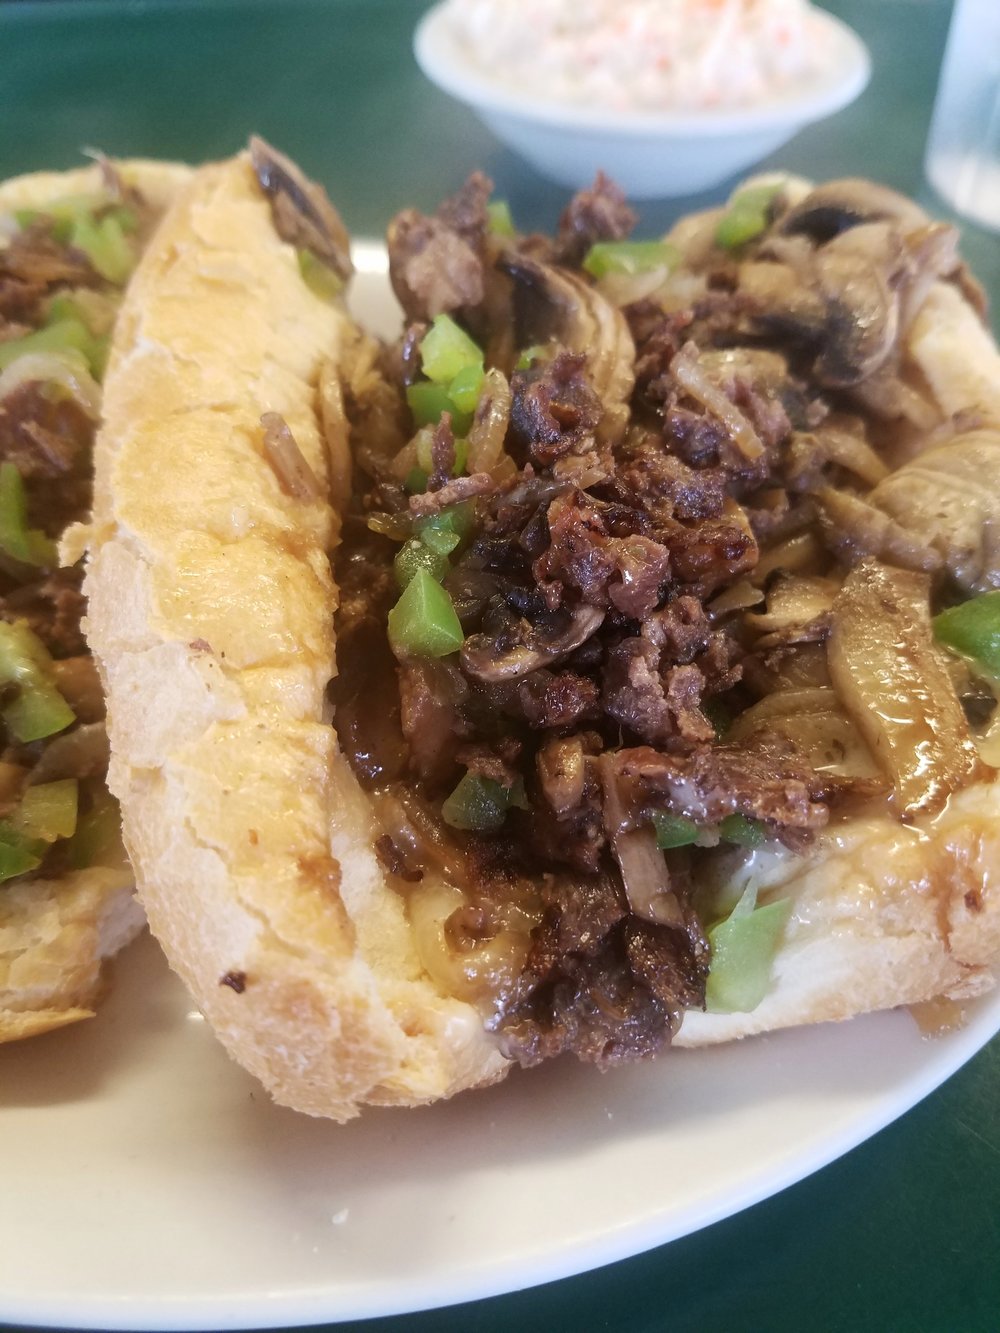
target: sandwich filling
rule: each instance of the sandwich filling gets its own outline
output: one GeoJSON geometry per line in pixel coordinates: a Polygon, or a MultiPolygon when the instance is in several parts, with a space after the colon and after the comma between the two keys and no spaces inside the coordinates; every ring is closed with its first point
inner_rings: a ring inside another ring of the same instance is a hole
{"type": "Polygon", "coordinates": [[[744,187],[725,209],[683,221],[665,241],[629,240],[636,218],[606,178],[570,201],[554,237],[520,234],[480,174],[430,216],[404,211],[389,228],[390,273],[407,325],[391,348],[359,334],[340,368],[355,471],[336,560],[338,672],[332,688],[337,736],[373,806],[377,852],[391,882],[406,899],[424,967],[446,992],[478,1004],[506,1055],[528,1065],[566,1051],[603,1064],[659,1051],[692,1007],[749,1011],[761,1000],[791,904],[757,895],[754,868],[769,858],[805,857],[835,822],[874,804],[910,825],[934,819],[957,789],[992,776],[978,748],[991,723],[1000,649],[1000,551],[992,540],[1000,427],[982,414],[948,415],[907,339],[928,292],[945,283],[982,308],[956,250],[956,233],[896,194],[859,180],[807,189],[788,182],[744,187]]]}
{"type": "Polygon", "coordinates": [[[0,218],[0,711],[4,744],[0,760],[0,881],[64,875],[93,865],[124,866],[117,807],[103,783],[109,755],[101,685],[83,635],[82,562],[61,568],[57,543],[70,525],[87,519],[90,514],[92,454],[109,335],[122,293],[152,220],[146,201],[105,161],[101,164],[101,187],[91,194],[60,199],[41,209],[25,209],[0,218]]]}

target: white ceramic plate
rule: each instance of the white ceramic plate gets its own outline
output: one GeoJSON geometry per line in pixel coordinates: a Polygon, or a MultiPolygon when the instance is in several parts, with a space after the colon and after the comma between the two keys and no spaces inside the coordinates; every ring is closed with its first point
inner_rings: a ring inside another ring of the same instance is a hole
{"type": "MultiPolygon", "coordinates": [[[[906,1013],[882,1014],[844,1025],[791,1032],[708,1051],[684,1052],[604,1076],[569,1061],[512,1077],[504,1085],[415,1112],[374,1110],[344,1128],[274,1107],[250,1077],[228,1061],[149,939],[142,940],[118,964],[113,992],[97,1020],[32,1042],[0,1048],[0,1321],[104,1329],[225,1329],[307,1324],[409,1311],[509,1291],[589,1269],[690,1233],[798,1181],[885,1126],[942,1082],[1000,1029],[1000,996],[977,1004],[966,1028],[934,1041],[923,1040],[906,1013]]],[[[377,248],[362,247],[360,304],[384,328],[392,319],[377,248]]]]}

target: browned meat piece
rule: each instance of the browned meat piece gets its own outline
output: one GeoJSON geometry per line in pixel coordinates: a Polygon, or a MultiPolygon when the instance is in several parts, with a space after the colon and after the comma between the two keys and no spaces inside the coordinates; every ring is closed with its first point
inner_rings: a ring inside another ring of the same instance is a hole
{"type": "Polygon", "coordinates": [[[667,451],[668,446],[661,437],[648,433],[641,442],[633,441],[636,448],[622,466],[620,474],[623,486],[641,500],[655,518],[661,522],[674,518],[682,522],[695,522],[718,516],[723,510],[726,476],[719,467],[691,468],[675,455],[667,451]]]}
{"type": "Polygon", "coordinates": [[[517,991],[494,1024],[506,1054],[527,1067],[566,1051],[603,1066],[656,1053],[667,1045],[679,1025],[682,1008],[703,1006],[707,951],[702,940],[692,945],[691,933],[638,923],[626,916],[625,904],[604,876],[587,878],[569,885],[558,880],[547,889],[548,904],[543,922],[534,935],[532,948],[517,991]],[[656,994],[643,978],[656,968],[656,994]]]}
{"type": "Polygon", "coordinates": [[[450,481],[455,465],[455,442],[451,424],[451,413],[445,412],[434,430],[432,437],[431,453],[432,469],[427,480],[427,491],[438,492],[450,481]]]}
{"type": "Polygon", "coordinates": [[[40,301],[53,289],[64,286],[91,286],[100,281],[85,255],[58,243],[51,235],[49,225],[43,218],[11,237],[9,245],[0,249],[0,320],[21,321],[32,325],[38,321],[40,301]]]}
{"type": "Polygon", "coordinates": [[[411,768],[419,779],[436,784],[444,783],[456,770],[456,750],[460,739],[468,730],[461,711],[469,696],[468,687],[460,672],[452,665],[434,659],[420,658],[400,665],[398,673],[402,731],[409,745],[411,768]]]}
{"type": "Polygon", "coordinates": [[[683,407],[669,405],[663,409],[664,430],[671,449],[688,465],[697,469],[703,469],[719,467],[728,436],[722,422],[716,419],[683,407]]]}
{"type": "Polygon", "coordinates": [[[463,746],[457,753],[458,760],[471,774],[491,780],[508,789],[516,785],[519,775],[516,765],[522,746],[517,740],[509,739],[494,746],[480,742],[463,746]]]}
{"type": "Polygon", "coordinates": [[[581,452],[586,437],[591,436],[601,419],[602,405],[585,376],[586,356],[561,353],[551,362],[538,364],[527,370],[515,372],[511,380],[512,398],[510,420],[515,440],[525,449],[531,461],[540,467],[547,467],[564,454],[581,452]]]}
{"type": "Polygon", "coordinates": [[[692,585],[692,589],[704,597],[734,581],[756,565],[758,557],[758,548],[744,510],[728,500],[723,516],[693,526],[671,525],[662,535],[671,557],[673,576],[678,583],[692,585]]]}
{"type": "Polygon", "coordinates": [[[533,564],[534,575],[540,582],[557,581],[578,590],[586,602],[596,606],[611,606],[634,619],[642,619],[657,606],[670,571],[670,554],[662,544],[640,535],[621,537],[610,536],[601,510],[581,492],[555,498],[547,512],[551,545],[533,564]]]}
{"type": "Polygon", "coordinates": [[[487,207],[493,188],[493,183],[483,172],[477,171],[470,175],[456,193],[444,201],[437,210],[436,216],[445,225],[477,247],[484,243],[489,227],[487,207]]]}
{"type": "Polygon", "coordinates": [[[730,634],[724,631],[713,631],[706,648],[693,660],[704,681],[703,696],[718,695],[734,687],[743,677],[743,666],[744,650],[730,634]]]}
{"type": "Polygon", "coordinates": [[[564,728],[586,720],[596,720],[600,713],[598,687],[590,678],[568,671],[556,673],[541,668],[525,677],[519,685],[517,698],[525,719],[533,729],[564,728]]]}
{"type": "Polygon", "coordinates": [[[486,204],[493,186],[485,176],[475,173],[454,197],[443,204],[434,216],[428,217],[413,209],[403,210],[390,225],[387,237],[392,287],[409,320],[428,320],[439,314],[481,305],[486,292],[485,247],[488,228],[486,204]]]}
{"type": "Polygon", "coordinates": [[[850,787],[850,781],[814,771],[788,743],[775,741],[752,748],[721,745],[702,747],[689,754],[662,753],[647,747],[621,751],[619,768],[624,780],[632,779],[652,803],[665,803],[676,813],[700,823],[716,823],[730,814],[739,813],[793,829],[816,829],[825,826],[829,816],[828,801],[850,787]]]}
{"type": "Polygon", "coordinates": [[[410,513],[415,517],[424,517],[437,513],[450,506],[474,497],[487,494],[496,489],[497,484],[488,473],[477,473],[472,475],[465,475],[452,479],[435,492],[428,492],[410,497],[409,505],[410,513]]]}
{"type": "Polygon", "coordinates": [[[688,913],[688,932],[634,919],[629,920],[624,928],[626,952],[634,976],[648,987],[661,1004],[674,1011],[703,1007],[709,960],[709,948],[695,916],[688,913]]]}
{"type": "Polygon", "coordinates": [[[617,568],[616,575],[608,585],[608,596],[615,609],[635,620],[643,620],[659,603],[670,570],[670,558],[668,550],[664,546],[648,537],[635,535],[622,538],[612,538],[610,544],[617,568]]]}
{"type": "Polygon", "coordinates": [[[88,649],[80,625],[87,604],[81,591],[82,567],[77,565],[66,569],[59,569],[37,581],[17,588],[0,598],[0,617],[7,621],[24,620],[56,659],[76,657],[87,653],[88,649]]]}
{"type": "Polygon", "coordinates": [[[80,405],[73,400],[49,395],[38,381],[25,381],[0,400],[0,460],[14,463],[26,483],[38,479],[48,481],[62,479],[76,469],[89,467],[89,451],[93,434],[93,424],[80,405]]]}
{"type": "Polygon", "coordinates": [[[714,738],[714,729],[699,707],[705,680],[696,666],[677,666],[661,671],[659,650],[644,638],[628,638],[609,650],[603,676],[603,705],[608,714],[637,735],[654,745],[690,745],[707,742],[714,738]]]}
{"type": "Polygon", "coordinates": [[[436,315],[481,304],[485,291],[483,261],[468,242],[437,219],[425,217],[414,210],[405,210],[394,219],[388,234],[391,283],[408,319],[433,319],[436,315]]]}
{"type": "Polygon", "coordinates": [[[647,618],[642,625],[642,636],[662,651],[666,660],[678,663],[688,663],[706,648],[712,635],[711,624],[700,601],[692,596],[681,596],[647,618]]]}
{"type": "Polygon", "coordinates": [[[575,266],[580,264],[593,244],[602,241],[616,241],[629,237],[636,224],[638,215],[629,207],[621,189],[602,172],[598,172],[594,183],[589,189],[578,192],[561,215],[556,238],[555,258],[558,263],[575,266]]]}

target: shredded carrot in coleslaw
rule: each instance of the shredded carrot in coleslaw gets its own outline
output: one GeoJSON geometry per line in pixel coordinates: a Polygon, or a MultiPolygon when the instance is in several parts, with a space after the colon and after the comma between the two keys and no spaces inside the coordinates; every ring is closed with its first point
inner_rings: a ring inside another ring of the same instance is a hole
{"type": "Polygon", "coordinates": [[[747,105],[760,102],[809,77],[820,59],[815,9],[805,0],[446,0],[450,20],[472,63],[497,80],[547,93],[556,101],[584,102],[614,110],[666,111],[747,105]]]}

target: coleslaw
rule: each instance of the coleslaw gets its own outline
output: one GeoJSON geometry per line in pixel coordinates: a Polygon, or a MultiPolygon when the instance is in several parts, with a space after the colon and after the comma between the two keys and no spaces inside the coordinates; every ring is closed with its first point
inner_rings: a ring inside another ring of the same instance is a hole
{"type": "Polygon", "coordinates": [[[807,79],[821,59],[816,10],[805,0],[530,0],[446,0],[444,10],[471,64],[495,80],[545,93],[556,101],[599,105],[615,111],[657,111],[729,108],[762,102],[807,79]]]}

